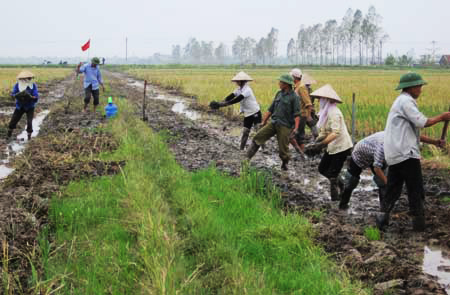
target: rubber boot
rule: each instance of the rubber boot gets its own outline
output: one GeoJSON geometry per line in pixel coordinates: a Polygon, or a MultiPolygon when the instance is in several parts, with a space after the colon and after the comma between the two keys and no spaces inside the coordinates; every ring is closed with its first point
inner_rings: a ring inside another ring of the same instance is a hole
{"type": "Polygon", "coordinates": [[[386,186],[380,186],[378,189],[379,200],[380,204],[380,210],[383,212],[387,211],[386,210],[385,198],[386,190],[386,186]]]}
{"type": "Polygon", "coordinates": [[[426,227],[425,222],[425,218],[423,214],[422,215],[414,216],[412,222],[413,226],[413,230],[416,231],[420,232],[424,231],[426,227]]]}
{"type": "Polygon", "coordinates": [[[250,129],[245,127],[243,129],[242,138],[241,136],[240,150],[244,150],[245,147],[250,133],[250,129]]]}
{"type": "Polygon", "coordinates": [[[317,126],[316,125],[311,127],[311,132],[315,140],[318,136],[319,134],[319,132],[317,126]]]}
{"type": "Polygon", "coordinates": [[[7,134],[7,139],[10,139],[12,135],[13,129],[8,129],[7,134]]]}
{"type": "Polygon", "coordinates": [[[338,179],[336,178],[330,178],[330,192],[331,200],[334,201],[338,201],[339,199],[339,194],[338,179]]]}
{"type": "Polygon", "coordinates": [[[384,230],[387,225],[388,227],[389,223],[389,213],[382,212],[377,215],[376,216],[376,225],[379,230],[384,230]]]}
{"type": "Polygon", "coordinates": [[[31,140],[32,133],[27,133],[27,136],[28,140],[31,140]]]}
{"type": "Polygon", "coordinates": [[[286,171],[288,170],[288,166],[287,166],[289,161],[287,160],[282,160],[281,170],[286,171]]]}
{"type": "Polygon", "coordinates": [[[344,188],[340,196],[340,199],[339,208],[343,210],[348,208],[348,204],[351,197],[353,191],[357,186],[359,182],[359,177],[355,177],[349,173],[347,172],[345,176],[344,188]]]}
{"type": "Polygon", "coordinates": [[[252,142],[248,150],[247,151],[247,158],[250,160],[256,153],[260,147],[260,146],[255,143],[255,141],[252,141],[252,142]]]}

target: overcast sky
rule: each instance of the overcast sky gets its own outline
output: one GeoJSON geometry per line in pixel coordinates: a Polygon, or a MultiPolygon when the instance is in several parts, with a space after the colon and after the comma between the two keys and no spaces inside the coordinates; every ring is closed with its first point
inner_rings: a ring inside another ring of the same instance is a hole
{"type": "Polygon", "coordinates": [[[438,53],[450,54],[450,0],[284,0],[280,1],[256,0],[146,0],[23,0],[19,1],[1,0],[0,35],[0,56],[83,56],[80,46],[91,37],[91,56],[125,56],[125,38],[128,37],[128,56],[148,56],[158,52],[170,55],[172,45],[177,44],[185,45],[190,37],[195,37],[199,40],[214,41],[216,46],[221,40],[230,47],[237,34],[243,37],[250,36],[257,40],[266,35],[273,26],[279,30],[279,55],[285,55],[288,40],[296,36],[301,24],[308,26],[334,19],[340,22],[348,8],[359,9],[365,14],[372,4],[383,18],[382,25],[391,38],[383,51],[401,54],[413,49],[416,56],[427,52],[433,40],[437,41],[438,53]]]}

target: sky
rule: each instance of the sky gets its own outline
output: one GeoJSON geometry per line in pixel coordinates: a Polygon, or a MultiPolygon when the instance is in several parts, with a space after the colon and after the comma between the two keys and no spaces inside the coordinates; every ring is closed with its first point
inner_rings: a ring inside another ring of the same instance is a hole
{"type": "Polygon", "coordinates": [[[302,24],[307,26],[333,19],[340,22],[348,8],[359,9],[365,13],[372,4],[382,17],[382,26],[390,38],[384,49],[384,54],[391,53],[399,55],[412,50],[416,56],[430,52],[432,41],[436,41],[437,54],[450,54],[450,18],[448,14],[450,10],[450,0],[285,0],[281,1],[255,0],[125,0],[27,0],[15,1],[1,0],[2,15],[0,19],[0,57],[59,56],[64,57],[85,56],[79,47],[91,38],[91,49],[90,56],[125,56],[125,39],[128,38],[128,56],[148,57],[155,53],[170,54],[172,45],[177,44],[184,46],[191,37],[207,41],[214,41],[215,45],[224,42],[230,49],[234,39],[239,35],[243,37],[251,37],[257,40],[267,35],[272,27],[279,29],[279,55],[285,55],[287,42],[291,38],[295,38],[299,29],[302,24]]]}

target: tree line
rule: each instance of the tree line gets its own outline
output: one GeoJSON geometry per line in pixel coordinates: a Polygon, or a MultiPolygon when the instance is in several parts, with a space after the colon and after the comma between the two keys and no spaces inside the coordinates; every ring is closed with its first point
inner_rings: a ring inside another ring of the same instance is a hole
{"type": "Polygon", "coordinates": [[[349,8],[340,22],[334,19],[328,20],[324,23],[315,24],[310,26],[301,25],[296,37],[289,40],[285,57],[280,58],[277,54],[279,30],[272,28],[268,34],[257,41],[250,37],[237,36],[232,45],[230,53],[224,42],[215,47],[212,41],[200,41],[192,37],[185,46],[176,45],[172,46],[172,60],[177,63],[197,63],[210,64],[214,63],[269,64],[283,63],[300,64],[338,65],[366,65],[383,63],[383,46],[389,37],[381,26],[382,17],[377,13],[375,7],[371,6],[365,15],[360,9],[354,10],[349,8]]]}

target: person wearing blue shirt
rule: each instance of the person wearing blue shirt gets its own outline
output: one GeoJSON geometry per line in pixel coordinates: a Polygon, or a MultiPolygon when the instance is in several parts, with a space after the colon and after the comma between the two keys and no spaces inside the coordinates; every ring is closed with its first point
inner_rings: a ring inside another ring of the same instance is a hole
{"type": "Polygon", "coordinates": [[[83,111],[87,113],[89,102],[90,104],[91,94],[93,97],[93,106],[94,114],[99,103],[99,86],[101,85],[104,92],[104,87],[102,77],[99,66],[100,62],[99,58],[93,57],[90,63],[84,63],[86,64],[80,63],[77,67],[77,73],[84,73],[84,91],[85,89],[84,107],[83,111]]]}
{"type": "Polygon", "coordinates": [[[33,131],[32,124],[34,113],[36,103],[38,102],[39,96],[37,85],[33,81],[34,75],[29,71],[26,70],[19,73],[17,77],[17,83],[15,84],[10,95],[16,99],[16,108],[13,114],[8,127],[9,127],[7,134],[8,140],[12,135],[13,131],[25,112],[27,116],[27,128],[28,140],[30,140],[33,131]]]}

